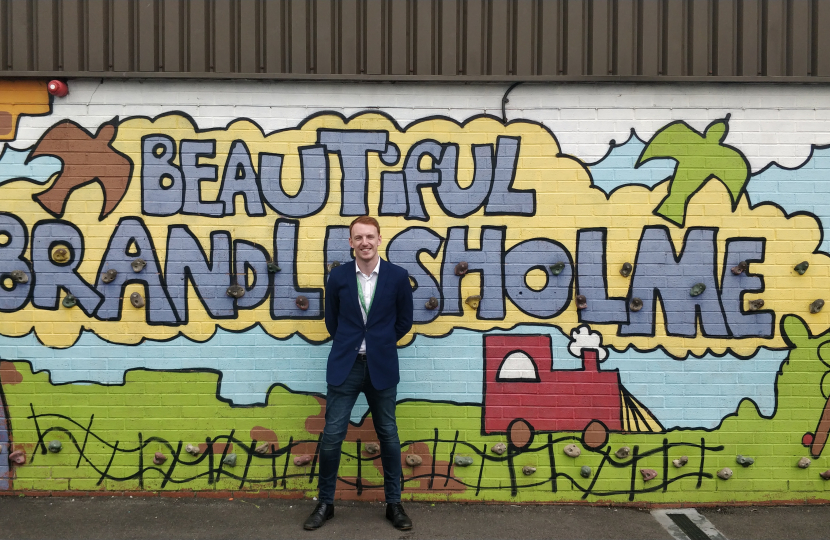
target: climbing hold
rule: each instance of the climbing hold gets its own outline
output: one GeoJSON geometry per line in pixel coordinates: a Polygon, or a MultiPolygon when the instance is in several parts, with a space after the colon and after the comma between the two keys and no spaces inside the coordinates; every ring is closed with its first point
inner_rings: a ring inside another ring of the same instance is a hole
{"type": "Polygon", "coordinates": [[[62,445],[61,441],[57,440],[53,440],[49,442],[48,446],[48,450],[53,453],[59,453],[62,449],[62,445]]]}
{"type": "Polygon", "coordinates": [[[237,462],[237,455],[234,453],[229,453],[223,458],[222,463],[230,467],[235,467],[237,462]]]}
{"type": "Polygon", "coordinates": [[[724,467],[717,472],[717,476],[722,479],[724,480],[728,480],[733,475],[733,471],[729,468],[728,467],[724,467]]]}
{"type": "Polygon", "coordinates": [[[820,477],[824,479],[825,480],[830,480],[830,470],[827,470],[827,471],[820,473],[820,477]]]}
{"type": "Polygon", "coordinates": [[[640,472],[643,477],[643,482],[647,482],[657,477],[657,473],[655,470],[651,469],[640,469],[640,472]]]}
{"type": "Polygon", "coordinates": [[[153,463],[156,465],[162,465],[167,459],[167,458],[163,453],[159,451],[154,454],[153,463]]]}
{"type": "Polygon", "coordinates": [[[705,284],[701,283],[695,283],[697,284],[693,285],[690,291],[690,296],[694,297],[698,296],[704,292],[706,288],[705,284]]]}
{"type": "Polygon", "coordinates": [[[275,273],[281,271],[281,269],[276,263],[272,261],[268,261],[267,264],[267,268],[269,273],[275,273]]]}
{"type": "Polygon", "coordinates": [[[189,454],[194,455],[194,456],[199,454],[200,452],[198,446],[193,445],[191,444],[187,444],[185,448],[185,451],[189,454]]]}
{"type": "Polygon", "coordinates": [[[468,271],[469,267],[467,262],[463,261],[458,263],[457,264],[455,268],[455,275],[457,276],[461,276],[465,275],[468,271]]]}
{"type": "Polygon", "coordinates": [[[622,459],[627,458],[630,454],[630,448],[626,446],[623,446],[616,451],[615,454],[616,457],[622,459]]]}
{"type": "Polygon", "coordinates": [[[245,295],[245,288],[238,284],[233,284],[227,288],[226,292],[227,296],[238,299],[245,295]]]}
{"type": "Polygon", "coordinates": [[[735,275],[739,275],[746,271],[748,268],[748,264],[746,261],[742,261],[736,266],[731,268],[731,272],[735,275]]]}
{"type": "Polygon", "coordinates": [[[255,448],[255,452],[259,454],[263,454],[269,451],[270,447],[270,444],[266,442],[259,445],[255,448]]]}
{"type": "Polygon", "coordinates": [[[67,293],[62,302],[62,306],[69,308],[74,307],[77,303],[77,299],[71,293],[67,293]]]}
{"type": "Polygon", "coordinates": [[[141,258],[136,258],[131,264],[133,271],[137,273],[142,271],[145,267],[146,266],[146,262],[141,258]]]}
{"type": "Polygon", "coordinates": [[[8,458],[10,462],[19,465],[24,465],[26,462],[26,455],[24,450],[15,450],[9,454],[8,458]]]}
{"type": "Polygon", "coordinates": [[[576,304],[578,309],[586,309],[587,307],[587,299],[585,295],[577,295],[576,298],[576,304]]]}
{"type": "Polygon", "coordinates": [[[630,301],[629,303],[629,307],[631,311],[636,312],[640,311],[643,307],[643,303],[641,299],[637,297],[633,297],[630,301]]]}
{"type": "Polygon", "coordinates": [[[630,276],[633,270],[633,266],[630,262],[625,262],[622,266],[620,270],[620,274],[624,277],[626,277],[626,278],[630,276]]]}
{"type": "Polygon", "coordinates": [[[497,455],[501,455],[505,453],[507,449],[506,445],[500,442],[495,444],[491,447],[491,451],[497,455]]]}
{"type": "Polygon", "coordinates": [[[379,453],[380,449],[379,443],[371,442],[364,445],[364,449],[365,453],[371,455],[375,455],[379,453]]]}
{"type": "Polygon", "coordinates": [[[736,462],[744,467],[748,467],[754,464],[754,458],[746,456],[741,455],[739,454],[736,458],[736,462]]]}
{"type": "Polygon", "coordinates": [[[70,258],[69,251],[65,248],[56,248],[52,254],[52,258],[55,262],[59,263],[63,263],[68,262],[70,258]]]}
{"type": "Polygon", "coordinates": [[[764,307],[764,300],[762,299],[755,299],[757,300],[752,300],[748,302],[749,310],[752,311],[757,311],[764,307]]]}
{"type": "Polygon", "coordinates": [[[439,304],[437,298],[435,297],[430,297],[428,301],[425,304],[426,309],[431,310],[433,310],[437,308],[439,304]]]}
{"type": "Polygon", "coordinates": [[[414,454],[408,454],[405,459],[407,465],[411,467],[415,467],[422,464],[422,460],[421,456],[414,454]]]}
{"type": "Polygon", "coordinates": [[[803,457],[798,461],[797,466],[800,468],[804,469],[808,468],[811,464],[811,460],[807,457],[803,457]]]}
{"type": "Polygon", "coordinates": [[[688,457],[686,456],[681,456],[681,458],[675,459],[672,462],[673,464],[676,468],[680,468],[684,466],[688,463],[688,457]]]}
{"type": "Polygon", "coordinates": [[[825,303],[823,299],[815,299],[810,305],[810,313],[815,314],[820,312],[823,307],[825,303]]]}
{"type": "Polygon", "coordinates": [[[305,466],[312,462],[312,455],[304,455],[296,456],[293,461],[295,466],[305,466]]]}
{"type": "Polygon", "coordinates": [[[574,444],[568,444],[563,449],[564,453],[570,457],[575,458],[581,454],[581,450],[574,444]]]}
{"type": "Polygon", "coordinates": [[[308,298],[302,295],[296,297],[295,302],[296,307],[301,310],[306,311],[309,307],[309,302],[308,298]]]}
{"type": "Polygon", "coordinates": [[[537,469],[534,467],[527,465],[522,468],[522,470],[523,474],[527,476],[531,475],[535,473],[537,469]]]}
{"type": "Polygon", "coordinates": [[[799,275],[801,275],[805,274],[809,266],[809,262],[805,261],[803,261],[795,266],[794,269],[799,275]]]}
{"type": "Polygon", "coordinates": [[[561,274],[565,267],[566,266],[564,262],[557,262],[549,267],[552,275],[557,276],[561,274]]]}
{"type": "Polygon", "coordinates": [[[141,294],[137,292],[133,292],[130,296],[130,301],[132,305],[136,308],[141,308],[145,306],[145,302],[141,294]]]}
{"type": "Polygon", "coordinates": [[[474,296],[469,296],[465,301],[465,303],[469,306],[474,309],[477,309],[481,300],[481,296],[479,295],[472,295],[474,296]]]}
{"type": "Polygon", "coordinates": [[[26,273],[21,270],[14,270],[9,274],[13,282],[18,283],[24,284],[28,282],[28,277],[26,273]]]}
{"type": "Polygon", "coordinates": [[[102,278],[101,278],[104,283],[110,283],[116,279],[117,275],[117,270],[113,269],[110,269],[103,273],[102,278]]]}
{"type": "Polygon", "coordinates": [[[341,263],[338,261],[333,261],[327,265],[327,271],[330,273],[334,268],[339,267],[341,263]]]}
{"type": "Polygon", "coordinates": [[[454,461],[455,465],[465,467],[469,466],[473,464],[473,458],[468,456],[456,456],[454,461]]]}
{"type": "Polygon", "coordinates": [[[588,478],[591,476],[592,470],[590,466],[585,465],[581,467],[580,471],[580,475],[584,478],[588,478]]]}

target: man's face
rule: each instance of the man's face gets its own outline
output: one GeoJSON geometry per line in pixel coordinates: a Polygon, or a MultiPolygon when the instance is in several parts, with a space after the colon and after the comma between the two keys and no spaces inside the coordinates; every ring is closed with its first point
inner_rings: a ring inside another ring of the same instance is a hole
{"type": "Polygon", "coordinates": [[[352,228],[351,235],[349,240],[350,246],[354,249],[356,257],[366,262],[370,262],[374,260],[377,255],[377,250],[381,243],[382,239],[376,227],[367,224],[357,223],[352,228]]]}

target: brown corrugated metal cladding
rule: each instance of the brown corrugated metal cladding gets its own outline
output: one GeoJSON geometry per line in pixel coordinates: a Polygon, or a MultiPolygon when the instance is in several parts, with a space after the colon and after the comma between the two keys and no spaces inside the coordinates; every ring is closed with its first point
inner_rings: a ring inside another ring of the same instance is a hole
{"type": "Polygon", "coordinates": [[[184,77],[391,80],[736,80],[814,82],[830,80],[830,0],[187,0],[0,0],[0,76],[131,77],[184,77]]]}

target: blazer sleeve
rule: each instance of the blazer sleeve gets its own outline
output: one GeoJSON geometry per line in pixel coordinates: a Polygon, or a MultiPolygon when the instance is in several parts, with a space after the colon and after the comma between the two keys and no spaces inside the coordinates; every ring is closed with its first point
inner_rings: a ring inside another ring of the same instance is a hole
{"type": "Polygon", "coordinates": [[[395,327],[396,337],[397,342],[411,330],[413,322],[413,299],[412,290],[407,273],[404,269],[397,288],[397,299],[396,304],[397,310],[395,327]]]}
{"type": "Polygon", "coordinates": [[[337,331],[340,305],[340,299],[337,293],[338,288],[335,283],[335,276],[331,273],[326,281],[325,292],[325,301],[324,316],[326,328],[333,340],[337,331]]]}

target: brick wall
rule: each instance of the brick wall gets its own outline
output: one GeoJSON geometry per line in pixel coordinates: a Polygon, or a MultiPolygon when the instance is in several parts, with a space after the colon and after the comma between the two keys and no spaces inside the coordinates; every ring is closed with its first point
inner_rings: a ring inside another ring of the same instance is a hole
{"type": "MultiPolygon", "coordinates": [[[[830,427],[825,378],[830,311],[819,309],[830,284],[827,238],[830,107],[821,86],[675,85],[522,85],[512,91],[502,119],[503,85],[448,85],[70,80],[68,97],[49,99],[43,83],[0,82],[0,108],[10,120],[0,161],[0,384],[0,493],[41,492],[168,493],[210,496],[235,491],[266,496],[312,496],[316,488],[316,445],[322,431],[329,336],[322,321],[325,279],[334,263],[349,264],[348,223],[365,212],[380,219],[383,256],[411,273],[415,301],[414,330],[400,342],[399,424],[404,455],[419,455],[423,464],[404,468],[404,496],[434,499],[659,503],[824,500],[824,447],[830,427]],[[582,452],[576,458],[564,453],[571,443],[582,452]],[[755,459],[744,468],[737,455],[755,459]],[[470,270],[457,276],[460,261],[470,270]]],[[[340,472],[339,497],[366,499],[382,498],[381,460],[364,449],[376,437],[362,396],[354,409],[340,472]]]]}

